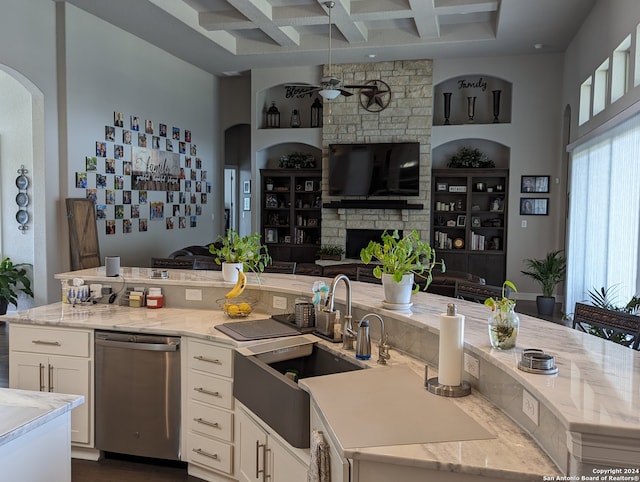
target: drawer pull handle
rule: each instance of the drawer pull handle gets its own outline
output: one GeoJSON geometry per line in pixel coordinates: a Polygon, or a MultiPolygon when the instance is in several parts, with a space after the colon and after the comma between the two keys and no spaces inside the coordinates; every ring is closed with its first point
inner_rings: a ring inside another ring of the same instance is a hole
{"type": "Polygon", "coordinates": [[[61,343],[57,341],[36,340],[35,340],[31,340],[33,344],[44,345],[57,346],[61,346],[61,343]]]}
{"type": "Polygon", "coordinates": [[[194,418],[193,420],[201,424],[209,426],[215,428],[219,428],[219,423],[215,422],[211,422],[206,420],[202,418],[194,418]]]}
{"type": "Polygon", "coordinates": [[[222,365],[222,362],[218,359],[212,359],[199,355],[198,356],[194,356],[193,358],[200,361],[211,363],[219,365],[222,365]]]}
{"type": "Polygon", "coordinates": [[[219,460],[219,458],[217,454],[211,454],[199,448],[197,448],[191,449],[198,454],[215,460],[219,460]]]}
{"type": "Polygon", "coordinates": [[[50,364],[48,365],[49,377],[49,387],[48,391],[50,392],[54,392],[53,381],[54,367],[50,364]]]}
{"type": "Polygon", "coordinates": [[[40,387],[39,391],[43,392],[44,390],[45,392],[44,379],[44,365],[41,363],[39,363],[39,381],[40,387]]]}
{"type": "Polygon", "coordinates": [[[218,391],[214,392],[207,390],[202,387],[198,387],[194,388],[194,390],[200,393],[209,395],[217,397],[220,397],[220,393],[218,391]]]}

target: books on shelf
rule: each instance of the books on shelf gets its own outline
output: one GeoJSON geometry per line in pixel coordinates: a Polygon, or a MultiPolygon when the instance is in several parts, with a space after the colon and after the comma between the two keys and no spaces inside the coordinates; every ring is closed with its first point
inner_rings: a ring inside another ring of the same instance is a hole
{"type": "Polygon", "coordinates": [[[481,251],[485,250],[485,236],[483,235],[478,234],[472,231],[471,234],[471,250],[481,250],[481,251]]]}

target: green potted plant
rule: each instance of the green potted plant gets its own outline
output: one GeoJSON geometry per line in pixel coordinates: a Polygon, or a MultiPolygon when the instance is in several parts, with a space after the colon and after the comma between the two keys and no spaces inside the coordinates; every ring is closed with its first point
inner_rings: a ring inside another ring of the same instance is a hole
{"type": "Polygon", "coordinates": [[[485,299],[484,305],[491,307],[492,313],[489,318],[489,322],[488,326],[490,343],[494,349],[507,350],[515,347],[517,337],[519,330],[519,317],[515,312],[516,301],[509,297],[510,291],[517,292],[516,286],[511,281],[505,280],[502,286],[502,297],[497,299],[492,297],[485,299]]]}
{"type": "Polygon", "coordinates": [[[377,278],[382,280],[385,294],[385,305],[389,308],[405,309],[410,302],[411,294],[417,292],[421,287],[415,282],[415,276],[424,279],[423,287],[425,291],[432,280],[432,269],[439,263],[443,272],[445,269],[444,260],[436,262],[436,252],[429,244],[421,240],[416,230],[412,230],[401,238],[397,230],[390,234],[386,230],[381,237],[381,242],[371,241],[360,253],[360,257],[363,263],[368,264],[372,262],[377,263],[373,270],[373,275],[377,278]]]}
{"type": "Polygon", "coordinates": [[[453,168],[491,168],[495,167],[495,163],[487,157],[487,155],[483,153],[477,148],[461,147],[456,155],[453,155],[448,162],[448,167],[453,168]]]}
{"type": "Polygon", "coordinates": [[[542,295],[536,298],[537,311],[539,315],[552,316],[555,306],[555,298],[553,295],[555,289],[558,284],[564,281],[566,272],[566,259],[562,254],[562,250],[558,250],[547,253],[544,259],[525,259],[524,261],[527,266],[528,270],[521,271],[522,274],[531,278],[540,284],[542,291],[542,295]]]}
{"type": "Polygon", "coordinates": [[[17,307],[19,291],[21,291],[33,298],[33,292],[31,288],[31,282],[27,275],[26,267],[31,266],[26,263],[13,264],[9,257],[5,257],[0,264],[0,314],[5,314],[9,304],[11,304],[17,307]]]}
{"type": "Polygon", "coordinates": [[[317,253],[318,257],[323,260],[334,260],[339,261],[342,259],[342,255],[345,253],[345,249],[342,246],[331,244],[321,246],[317,253]]]}
{"type": "Polygon", "coordinates": [[[261,235],[257,233],[252,233],[245,236],[240,236],[234,229],[229,229],[225,236],[220,235],[214,243],[209,246],[209,252],[215,256],[214,261],[223,267],[223,277],[225,281],[236,282],[239,270],[246,271],[246,270],[255,272],[258,276],[262,273],[267,265],[272,261],[266,246],[261,243],[261,235]]]}

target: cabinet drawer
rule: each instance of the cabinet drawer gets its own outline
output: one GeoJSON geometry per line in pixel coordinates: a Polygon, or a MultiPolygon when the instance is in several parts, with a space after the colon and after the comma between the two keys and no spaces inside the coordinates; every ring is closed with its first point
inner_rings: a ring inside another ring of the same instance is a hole
{"type": "Polygon", "coordinates": [[[233,459],[232,446],[226,443],[207,438],[191,432],[188,437],[188,458],[189,462],[194,463],[218,470],[226,473],[231,474],[233,469],[233,459]]]}
{"type": "Polygon", "coordinates": [[[206,405],[200,403],[192,400],[189,407],[189,426],[192,431],[227,441],[232,443],[233,429],[233,414],[227,411],[206,405]]]}
{"type": "Polygon", "coordinates": [[[17,351],[30,352],[44,354],[53,354],[71,356],[86,357],[90,357],[91,333],[88,331],[17,325],[11,322],[10,327],[10,347],[12,351],[17,351]]]}
{"type": "Polygon", "coordinates": [[[201,371],[218,375],[232,377],[232,349],[213,345],[190,340],[189,345],[189,363],[190,368],[201,371]]]}
{"type": "Polygon", "coordinates": [[[190,371],[189,376],[189,398],[231,410],[233,407],[233,401],[232,384],[231,380],[190,371]]]}

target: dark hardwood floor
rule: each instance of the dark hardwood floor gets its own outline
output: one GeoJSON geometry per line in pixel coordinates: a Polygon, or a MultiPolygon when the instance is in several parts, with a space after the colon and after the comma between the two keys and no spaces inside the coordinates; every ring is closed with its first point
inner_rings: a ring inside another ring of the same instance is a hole
{"type": "MultiPolygon", "coordinates": [[[[119,456],[107,456],[96,462],[77,459],[72,459],[72,482],[197,482],[202,480],[188,475],[185,467],[160,461],[119,456]]],[[[9,324],[0,321],[0,387],[5,388],[9,387],[9,324]]],[[[1,475],[0,480],[5,480],[1,475]]]]}

